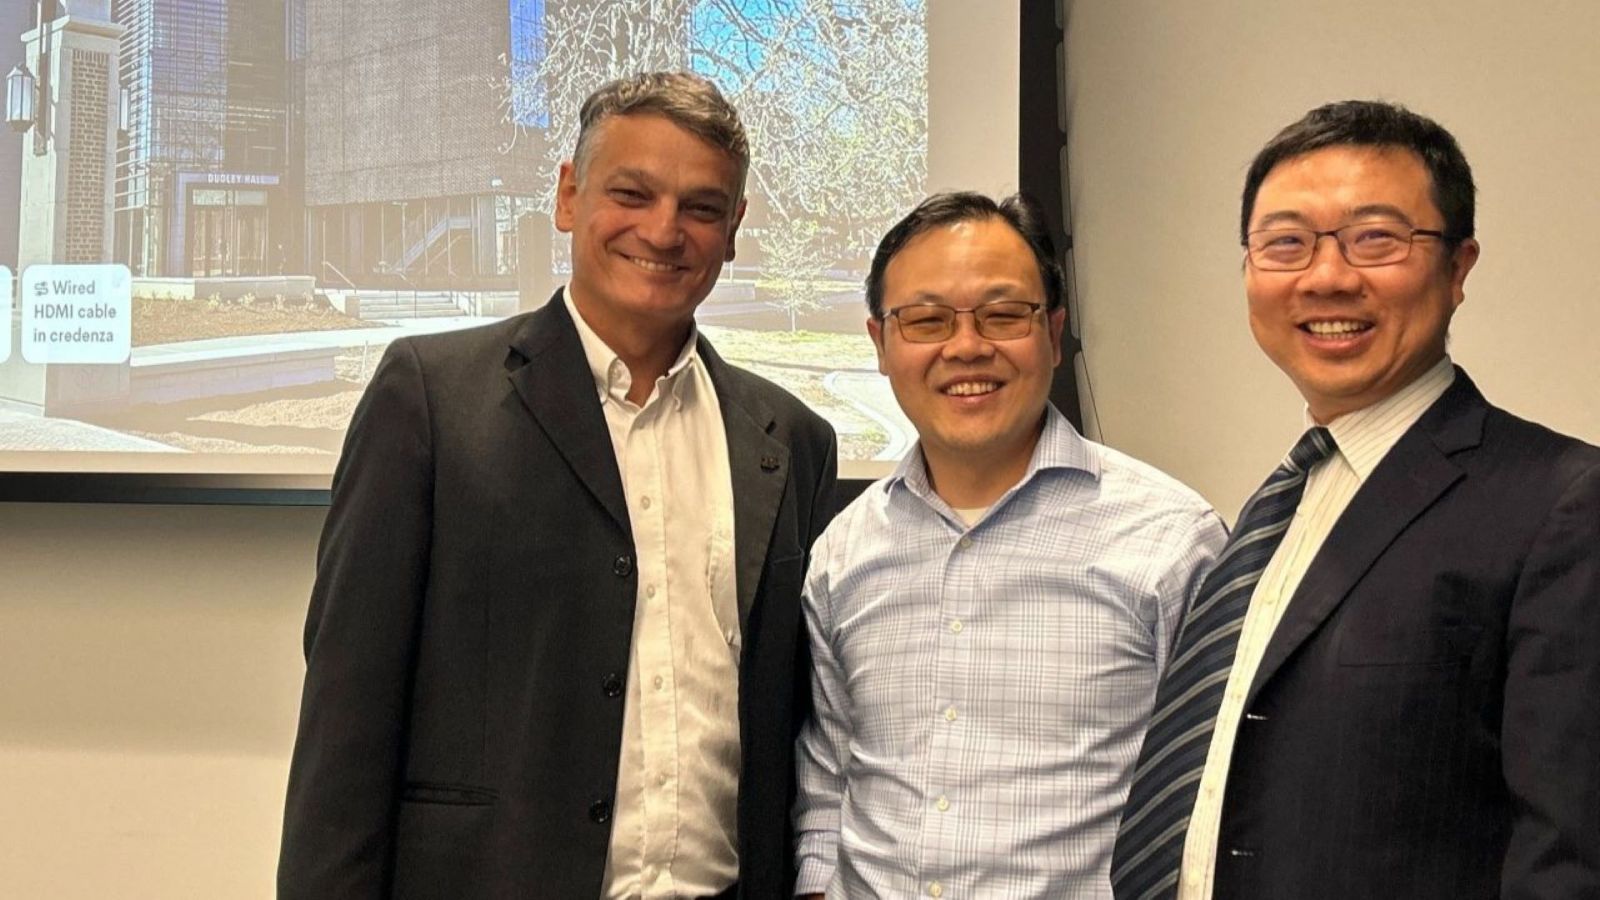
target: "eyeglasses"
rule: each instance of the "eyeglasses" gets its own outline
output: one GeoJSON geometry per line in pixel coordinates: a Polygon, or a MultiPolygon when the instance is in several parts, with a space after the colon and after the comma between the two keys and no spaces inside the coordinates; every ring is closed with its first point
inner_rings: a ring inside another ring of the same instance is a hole
{"type": "Polygon", "coordinates": [[[1310,266],[1321,238],[1329,236],[1334,238],[1345,261],[1353,267],[1373,267],[1399,263],[1408,258],[1414,240],[1418,237],[1443,239],[1442,231],[1414,228],[1402,222],[1376,221],[1355,223],[1325,232],[1302,228],[1269,228],[1250,232],[1244,243],[1250,263],[1257,269],[1268,271],[1300,271],[1310,266]]]}
{"type": "Polygon", "coordinates": [[[940,303],[919,303],[906,305],[887,311],[884,317],[896,319],[902,339],[915,343],[935,343],[947,340],[955,334],[958,314],[972,314],[978,335],[990,340],[1013,340],[1030,335],[1034,315],[1043,307],[1040,303],[1000,299],[985,302],[970,309],[959,309],[940,303]]]}

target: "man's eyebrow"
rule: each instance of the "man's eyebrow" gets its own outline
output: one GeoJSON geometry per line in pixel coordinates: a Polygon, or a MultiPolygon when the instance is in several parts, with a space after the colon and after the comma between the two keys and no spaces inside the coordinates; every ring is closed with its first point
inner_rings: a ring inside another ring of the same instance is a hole
{"type": "Polygon", "coordinates": [[[730,205],[732,201],[732,196],[726,189],[708,186],[700,188],[691,189],[684,194],[684,198],[701,202],[714,202],[721,205],[730,205]]]}
{"type": "Polygon", "coordinates": [[[1376,203],[1374,204],[1367,204],[1348,210],[1345,215],[1346,221],[1379,217],[1398,220],[1410,224],[1412,219],[1400,208],[1390,204],[1376,203]]]}
{"type": "MultiPolygon", "coordinates": [[[[991,300],[1010,300],[1029,296],[1031,292],[1023,283],[1008,279],[1004,279],[987,286],[979,292],[979,303],[987,302],[991,300]]],[[[912,293],[906,304],[931,303],[949,304],[944,294],[930,289],[920,289],[912,293]]]]}
{"type": "MultiPolygon", "coordinates": [[[[1410,224],[1412,219],[1400,208],[1391,204],[1381,203],[1372,203],[1344,209],[1339,221],[1346,223],[1364,219],[1380,218],[1396,220],[1410,224]]],[[[1275,227],[1313,227],[1309,219],[1301,212],[1294,210],[1280,210],[1265,214],[1256,221],[1252,230],[1275,227]]]]}
{"type": "MultiPolygon", "coordinates": [[[[724,187],[712,185],[691,188],[682,194],[682,198],[702,202],[715,202],[721,205],[732,205],[733,195],[724,187]]],[[[631,167],[620,167],[612,171],[609,181],[626,180],[637,184],[651,191],[661,191],[661,186],[658,180],[645,170],[631,167]]]]}
{"type": "Polygon", "coordinates": [[[1265,228],[1289,226],[1309,226],[1309,220],[1300,212],[1292,210],[1281,210],[1268,213],[1255,220],[1252,230],[1257,230],[1265,228]]]}
{"type": "Polygon", "coordinates": [[[621,167],[614,170],[610,173],[611,180],[620,179],[627,179],[648,186],[653,186],[653,180],[648,173],[641,169],[621,167]]]}

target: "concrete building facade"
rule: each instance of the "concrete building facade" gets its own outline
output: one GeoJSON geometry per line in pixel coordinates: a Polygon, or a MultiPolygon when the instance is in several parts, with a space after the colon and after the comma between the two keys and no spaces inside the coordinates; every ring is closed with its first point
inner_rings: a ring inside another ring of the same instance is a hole
{"type": "Polygon", "coordinates": [[[539,186],[543,128],[537,103],[530,102],[525,76],[541,57],[546,0],[462,0],[450,3],[395,4],[386,0],[306,0],[308,45],[305,73],[307,260],[322,284],[463,289],[513,287],[516,267],[515,221],[539,186]]]}

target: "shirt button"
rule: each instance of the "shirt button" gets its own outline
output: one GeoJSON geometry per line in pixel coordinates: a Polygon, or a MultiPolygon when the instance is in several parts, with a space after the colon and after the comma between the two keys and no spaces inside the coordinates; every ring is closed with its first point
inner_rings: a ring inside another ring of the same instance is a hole
{"type": "Polygon", "coordinates": [[[645,592],[647,598],[653,598],[656,594],[656,587],[653,585],[647,585],[645,592]]]}
{"type": "Polygon", "coordinates": [[[970,537],[963,536],[958,543],[959,547],[964,549],[972,546],[973,542],[970,537]]]}
{"type": "Polygon", "coordinates": [[[659,785],[664,787],[669,782],[669,777],[665,772],[658,775],[657,781],[659,785]]]}
{"type": "Polygon", "coordinates": [[[964,623],[958,619],[952,621],[949,626],[949,630],[953,633],[960,634],[964,628],[964,623]]]}
{"type": "Polygon", "coordinates": [[[944,716],[947,721],[953,722],[957,720],[958,716],[957,709],[953,706],[946,708],[944,716]]]}
{"type": "Polygon", "coordinates": [[[625,555],[616,557],[614,561],[613,568],[614,574],[620,577],[626,577],[632,573],[634,564],[631,556],[625,555]]]}
{"type": "Polygon", "coordinates": [[[653,684],[656,690],[662,690],[665,684],[664,677],[660,675],[658,675],[653,678],[653,684]]]}
{"type": "Polygon", "coordinates": [[[648,496],[643,496],[641,499],[641,504],[642,508],[648,510],[652,504],[652,499],[648,496]]]}
{"type": "Polygon", "coordinates": [[[936,881],[929,884],[928,889],[928,894],[932,897],[937,898],[942,897],[944,891],[942,885],[936,881]]]}
{"type": "Polygon", "coordinates": [[[936,802],[936,806],[939,811],[949,811],[950,803],[946,797],[941,795],[936,802]]]}

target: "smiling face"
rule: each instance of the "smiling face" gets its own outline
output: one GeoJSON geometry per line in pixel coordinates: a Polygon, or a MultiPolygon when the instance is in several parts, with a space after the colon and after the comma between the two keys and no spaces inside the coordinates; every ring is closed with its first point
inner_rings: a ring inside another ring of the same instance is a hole
{"type": "MultiPolygon", "coordinates": [[[[957,315],[955,335],[939,343],[906,342],[893,319],[868,319],[867,328],[877,347],[880,371],[887,375],[900,406],[918,431],[927,465],[937,482],[940,470],[958,467],[1004,473],[1012,484],[1025,470],[1040,431],[1055,365],[1060,361],[1060,335],[1066,312],[1036,313],[1028,336],[1006,340],[988,340],[977,333],[973,315],[957,315]]],[[[1035,258],[1024,239],[1002,218],[986,218],[933,227],[911,239],[889,262],[882,281],[885,313],[912,304],[937,301],[963,311],[998,298],[1043,303],[1045,293],[1035,258]]]]}
{"type": "MultiPolygon", "coordinates": [[[[1295,272],[1261,271],[1247,261],[1245,275],[1251,329],[1260,347],[1296,385],[1317,422],[1324,422],[1386,399],[1426,371],[1444,355],[1449,321],[1464,297],[1463,284],[1478,256],[1478,244],[1469,238],[1451,253],[1440,239],[1416,238],[1408,258],[1396,264],[1359,268],[1348,265],[1333,238],[1319,240],[1310,268],[1295,272]]],[[[1334,146],[1289,158],[1271,170],[1262,183],[1251,214],[1249,231],[1270,227],[1303,227],[1323,232],[1365,220],[1398,221],[1415,228],[1443,230],[1442,217],[1431,197],[1431,181],[1422,160],[1410,150],[1357,146],[1334,146]]]]}
{"type": "Polygon", "coordinates": [[[723,262],[733,259],[735,234],[745,206],[739,192],[739,168],[733,157],[661,115],[617,115],[601,123],[582,177],[570,161],[561,165],[554,218],[558,230],[572,234],[571,296],[586,320],[603,338],[643,328],[672,332],[687,328],[697,306],[713,288],[723,262]]]}

